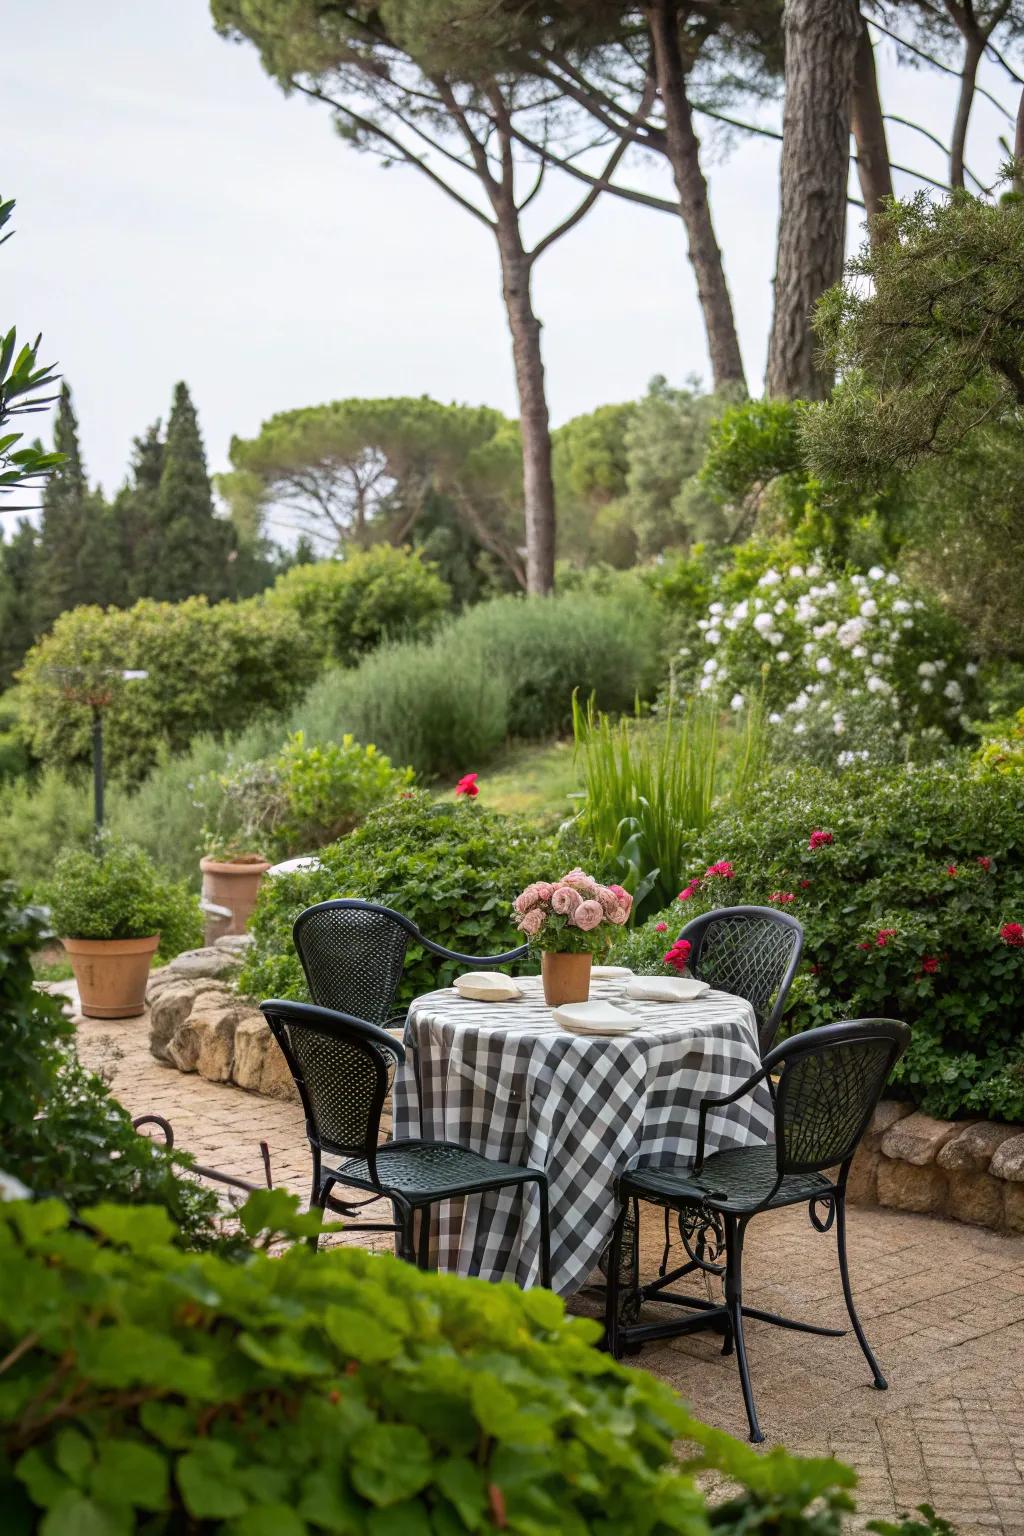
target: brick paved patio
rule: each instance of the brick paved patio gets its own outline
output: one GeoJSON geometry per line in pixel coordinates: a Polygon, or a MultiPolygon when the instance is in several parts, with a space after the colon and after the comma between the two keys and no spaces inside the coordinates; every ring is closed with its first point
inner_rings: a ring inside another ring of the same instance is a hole
{"type": "MultiPolygon", "coordinates": [[[[762,1423],[769,1438],[803,1454],[834,1454],[854,1466],[860,1475],[860,1504],[864,1515],[884,1518],[928,1501],[957,1525],[962,1536],[1024,1536],[1024,1239],[890,1211],[852,1209],[849,1220],[852,1279],[861,1314],[891,1385],[887,1394],[873,1391],[854,1339],[826,1340],[749,1324],[748,1349],[762,1423]]],[[[79,1022],[81,1059],[107,1075],[115,1092],[133,1115],[155,1110],[173,1122],[179,1144],[204,1161],[254,1180],[263,1178],[258,1140],[269,1141],[275,1182],[308,1194],[309,1163],[300,1109],[162,1067],[149,1056],[147,1021],[79,1022]]],[[[814,1234],[801,1207],[767,1216],[752,1224],[746,1250],[745,1287],[750,1304],[841,1327],[845,1320],[832,1237],[814,1234]]],[[[671,1383],[707,1421],[742,1436],[745,1424],[734,1361],[720,1358],[717,1338],[709,1334],[648,1346],[636,1362],[671,1383]]],[[[661,1225],[656,1217],[644,1235],[648,1258],[659,1252],[661,1225]]]]}

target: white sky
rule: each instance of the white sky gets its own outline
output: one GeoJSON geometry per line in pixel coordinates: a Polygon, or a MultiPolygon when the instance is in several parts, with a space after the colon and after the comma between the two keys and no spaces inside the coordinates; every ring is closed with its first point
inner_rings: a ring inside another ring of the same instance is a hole
{"type": "MultiPolygon", "coordinates": [[[[168,410],[173,383],[185,377],[196,402],[212,468],[225,468],[231,434],[252,435],[272,412],[352,395],[428,394],[517,412],[493,237],[411,169],[383,169],[336,138],[324,107],[284,95],[263,75],[255,50],[218,39],[203,0],[5,0],[0,77],[6,127],[0,163],[0,194],[17,197],[16,236],[0,253],[1,320],[27,335],[44,330],[44,360],[57,359],[73,390],[89,474],[111,493],[124,478],[132,437],[168,410]]],[[[550,406],[556,424],[601,403],[638,396],[656,371],[676,381],[707,371],[703,332],[679,220],[607,197],[535,269],[535,303],[542,319],[550,406]]],[[[751,387],[759,387],[765,357],[777,206],[777,145],[764,139],[738,142],[726,158],[709,144],[707,170],[751,387]]],[[[885,42],[878,50],[886,108],[948,138],[955,81],[928,71],[897,69],[885,42]]],[[[1013,131],[988,102],[977,101],[967,160],[988,181],[1002,157],[997,135],[1013,131]]],[[[892,156],[941,178],[944,157],[922,137],[891,126],[892,156]]],[[[1017,89],[994,63],[984,70],[984,83],[1014,112],[1017,89]]],[[[634,174],[670,196],[665,171],[652,167],[634,174]]]]}

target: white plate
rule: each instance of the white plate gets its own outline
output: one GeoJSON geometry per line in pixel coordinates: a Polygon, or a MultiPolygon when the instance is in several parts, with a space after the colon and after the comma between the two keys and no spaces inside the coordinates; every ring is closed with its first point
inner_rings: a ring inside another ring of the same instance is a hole
{"type": "Polygon", "coordinates": [[[669,1004],[696,1000],[711,990],[706,982],[688,977],[678,978],[653,976],[635,977],[625,988],[626,996],[633,1000],[665,1003],[669,1004]]]}
{"type": "Polygon", "coordinates": [[[466,973],[455,978],[453,985],[458,995],[469,1000],[493,1002],[509,1001],[521,998],[523,994],[514,981],[502,972],[480,972],[466,973]]]}
{"type": "Polygon", "coordinates": [[[626,1011],[611,1004],[597,1001],[582,1003],[565,1004],[553,1010],[553,1019],[564,1028],[574,1033],[611,1036],[631,1033],[637,1026],[637,1019],[626,1011]]]}
{"type": "Polygon", "coordinates": [[[630,967],[597,965],[592,967],[591,976],[596,979],[624,979],[630,977],[634,974],[630,967]]]}

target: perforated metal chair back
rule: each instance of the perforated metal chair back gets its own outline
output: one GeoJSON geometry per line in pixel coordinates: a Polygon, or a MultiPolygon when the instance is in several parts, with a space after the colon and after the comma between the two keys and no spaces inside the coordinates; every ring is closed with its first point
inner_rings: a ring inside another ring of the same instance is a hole
{"type": "Polygon", "coordinates": [[[378,1027],[315,1005],[271,999],[260,1006],[293,1074],[307,1119],[307,1131],[313,1144],[330,1152],[373,1159],[379,1136],[380,1118],[396,1064],[405,1056],[402,1045],[378,1027]]]}
{"type": "Polygon", "coordinates": [[[383,1026],[393,1019],[406,951],[415,929],[387,908],[354,901],[340,900],[321,903],[304,910],[294,924],[293,937],[313,1002],[383,1026]]]}
{"type": "Polygon", "coordinates": [[[782,1068],[775,1087],[775,1137],[780,1175],[819,1172],[844,1164],[853,1156],[896,1062],[909,1043],[911,1032],[906,1024],[886,1018],[839,1023],[803,1032],[780,1044],[764,1059],[764,1068],[772,1072],[782,1068]]]}
{"type": "Polygon", "coordinates": [[[715,988],[746,999],[754,1009],[762,1055],[772,1044],[803,948],[803,926],[791,915],[768,908],[740,906],[707,913],[687,924],[679,936],[692,944],[689,966],[691,974],[715,988]]]}

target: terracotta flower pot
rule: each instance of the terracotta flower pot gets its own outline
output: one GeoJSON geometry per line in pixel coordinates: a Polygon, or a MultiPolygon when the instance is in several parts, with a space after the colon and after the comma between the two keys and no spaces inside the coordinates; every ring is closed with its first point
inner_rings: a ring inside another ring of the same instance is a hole
{"type": "Polygon", "coordinates": [[[132,1017],[144,1013],[146,991],[151,962],[159,943],[159,934],[143,938],[99,940],[62,938],[62,943],[70,959],[78,987],[82,1014],[91,1018],[111,1019],[132,1017]]]}
{"type": "Polygon", "coordinates": [[[592,956],[588,953],[560,953],[543,951],[541,955],[542,978],[545,1001],[552,1008],[562,1004],[587,1001],[589,996],[592,956]]]}
{"type": "Polygon", "coordinates": [[[228,909],[232,915],[228,918],[212,915],[207,920],[206,940],[209,944],[221,936],[241,934],[245,932],[257,898],[259,885],[270,864],[258,855],[235,861],[221,860],[205,856],[200,862],[203,897],[211,903],[228,909]]]}

